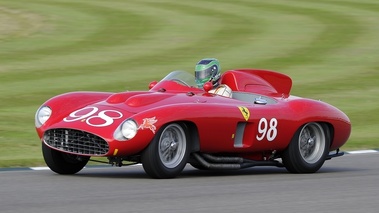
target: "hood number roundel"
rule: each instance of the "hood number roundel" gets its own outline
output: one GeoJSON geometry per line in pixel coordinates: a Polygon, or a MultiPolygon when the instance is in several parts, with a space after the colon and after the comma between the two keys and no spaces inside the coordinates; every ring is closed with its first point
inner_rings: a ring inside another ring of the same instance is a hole
{"type": "Polygon", "coordinates": [[[80,121],[83,122],[85,121],[89,126],[98,127],[103,127],[111,125],[114,121],[114,120],[119,119],[123,117],[122,113],[116,110],[105,110],[99,111],[98,107],[85,107],[83,108],[75,111],[71,113],[70,114],[70,115],[63,119],[63,121],[68,122],[80,121]]]}

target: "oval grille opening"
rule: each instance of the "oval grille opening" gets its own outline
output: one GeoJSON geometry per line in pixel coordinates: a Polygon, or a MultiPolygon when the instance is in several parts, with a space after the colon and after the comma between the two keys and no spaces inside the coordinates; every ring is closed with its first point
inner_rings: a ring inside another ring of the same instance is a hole
{"type": "Polygon", "coordinates": [[[78,130],[68,129],[49,129],[44,134],[44,142],[52,147],[71,153],[77,154],[90,155],[104,155],[109,151],[109,147],[107,142],[103,139],[93,134],[86,132],[78,130]]]}

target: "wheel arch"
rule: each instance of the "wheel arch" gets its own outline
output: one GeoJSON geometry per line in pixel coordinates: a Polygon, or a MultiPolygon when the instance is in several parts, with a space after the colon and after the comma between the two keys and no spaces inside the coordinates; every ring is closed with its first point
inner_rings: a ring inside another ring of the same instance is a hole
{"type": "MultiPolygon", "coordinates": [[[[295,133],[302,127],[308,123],[312,122],[320,124],[323,129],[325,133],[326,139],[330,141],[330,144],[329,149],[332,145],[334,134],[334,128],[332,124],[328,122],[322,121],[308,121],[303,123],[296,129],[295,133]]],[[[289,144],[288,144],[284,150],[288,148],[289,144]]]]}
{"type": "Polygon", "coordinates": [[[160,128],[162,128],[170,124],[175,123],[176,123],[184,125],[186,133],[188,134],[188,136],[190,147],[190,152],[196,152],[200,151],[200,142],[197,125],[194,122],[186,120],[173,120],[171,121],[166,123],[161,126],[160,128]]]}
{"type": "Polygon", "coordinates": [[[187,132],[188,130],[188,134],[190,141],[190,152],[196,152],[200,150],[200,141],[198,132],[198,128],[197,128],[196,124],[190,121],[176,121],[182,123],[185,125],[187,132]]]}
{"type": "Polygon", "coordinates": [[[326,137],[329,140],[330,144],[329,148],[333,146],[334,138],[334,131],[335,131],[334,127],[331,123],[325,122],[318,122],[321,124],[325,131],[326,137]]]}

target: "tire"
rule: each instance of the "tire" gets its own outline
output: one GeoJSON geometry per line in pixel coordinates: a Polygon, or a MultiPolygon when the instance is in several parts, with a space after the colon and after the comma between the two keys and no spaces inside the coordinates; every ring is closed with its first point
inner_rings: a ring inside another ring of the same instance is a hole
{"type": "Polygon", "coordinates": [[[288,147],[285,151],[282,156],[283,163],[288,171],[292,173],[313,173],[318,171],[324,163],[329,151],[330,144],[330,140],[327,133],[327,128],[325,128],[320,124],[315,122],[311,122],[304,125],[296,132],[288,147]]]}
{"type": "Polygon", "coordinates": [[[187,163],[189,156],[189,140],[187,132],[184,125],[177,123],[172,123],[162,127],[157,133],[152,141],[144,151],[141,159],[143,167],[146,173],[153,178],[173,178],[180,174],[184,168],[187,163]]]}
{"type": "Polygon", "coordinates": [[[89,157],[79,156],[62,152],[52,149],[46,145],[47,144],[42,143],[42,149],[43,155],[45,162],[50,169],[55,172],[59,174],[74,174],[82,170],[89,160],[89,157]]]}

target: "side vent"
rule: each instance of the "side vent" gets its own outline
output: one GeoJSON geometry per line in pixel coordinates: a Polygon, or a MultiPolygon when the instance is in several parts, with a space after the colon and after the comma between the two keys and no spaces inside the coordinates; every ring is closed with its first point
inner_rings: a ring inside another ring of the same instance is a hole
{"type": "Polygon", "coordinates": [[[247,123],[245,122],[239,122],[237,125],[237,127],[234,139],[234,147],[238,148],[242,148],[243,146],[243,136],[245,129],[247,123]]]}

